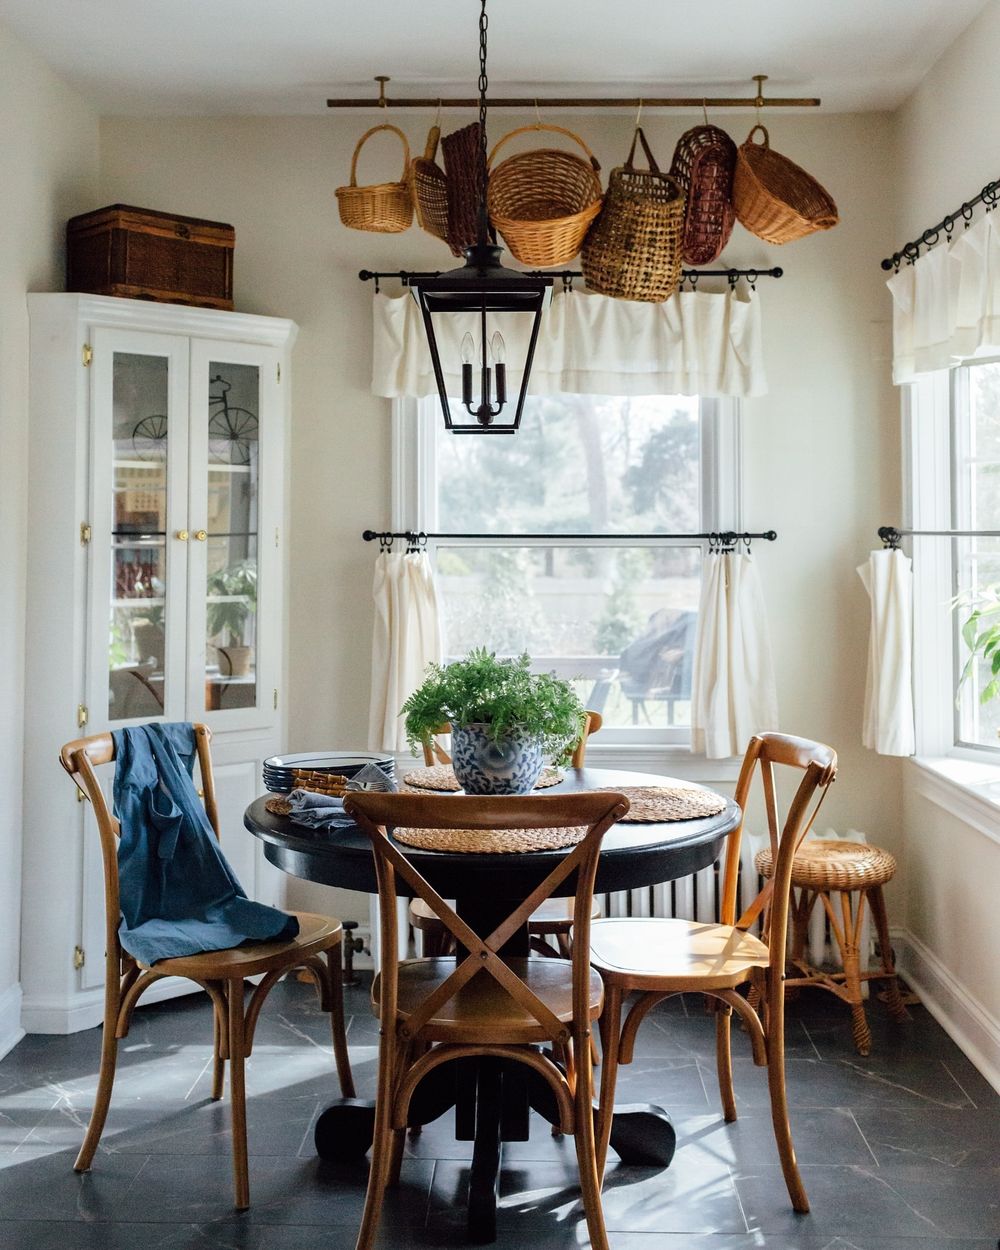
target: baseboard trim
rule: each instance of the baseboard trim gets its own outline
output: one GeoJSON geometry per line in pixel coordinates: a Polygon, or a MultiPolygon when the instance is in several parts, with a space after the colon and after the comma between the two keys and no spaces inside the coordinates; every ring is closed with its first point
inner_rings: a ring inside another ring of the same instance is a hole
{"type": "Polygon", "coordinates": [[[939,958],[929,947],[907,929],[892,929],[892,938],[898,969],[908,983],[912,985],[924,1005],[991,1084],[1000,1092],[1000,1022],[983,1005],[968,988],[939,958]]]}
{"type": "Polygon", "coordinates": [[[25,1035],[25,1030],[22,1026],[22,991],[19,983],[15,983],[0,994],[0,1059],[10,1052],[25,1035]]]}
{"type": "MultiPolygon", "coordinates": [[[[74,1001],[68,1004],[65,999],[49,1000],[38,998],[25,998],[21,1011],[23,1032],[66,1035],[89,1029],[102,1023],[104,1008],[104,991],[101,986],[76,995],[74,1001]]],[[[143,994],[139,1007],[179,996],[203,991],[190,980],[170,977],[154,984],[143,994]]]]}

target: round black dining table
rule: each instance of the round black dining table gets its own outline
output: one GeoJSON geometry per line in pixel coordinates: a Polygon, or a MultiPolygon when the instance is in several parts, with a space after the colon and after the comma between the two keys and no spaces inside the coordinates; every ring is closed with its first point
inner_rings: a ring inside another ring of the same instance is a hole
{"type": "MultiPolygon", "coordinates": [[[[501,1142],[527,1139],[529,1107],[553,1123],[558,1116],[546,1084],[522,1064],[480,1060],[459,1060],[435,1069],[413,1095],[410,1122],[414,1129],[455,1108],[456,1138],[475,1141],[469,1191],[469,1239],[479,1242],[493,1240],[501,1142]]],[[[709,818],[654,823],[620,822],[604,835],[594,891],[600,894],[632,890],[687,876],[715,862],[727,836],[739,823],[741,809],[730,799],[722,812],[709,818]]],[[[444,897],[456,899],[456,910],[476,933],[486,937],[544,878],[567,852],[563,850],[494,854],[448,853],[397,844],[426,880],[444,897]]],[[[378,893],[373,854],[368,837],[357,827],[313,830],[266,810],[266,795],[255,800],[245,812],[245,827],[263,842],[266,859],[283,871],[305,880],[372,894],[378,893]]],[[[644,1104],[616,1108],[611,1144],[624,1162],[668,1165],[674,1152],[675,1134],[664,1109],[644,1104]]],[[[370,1147],[374,1121],[374,1102],[340,1099],[327,1108],[316,1123],[316,1142],[319,1155],[343,1159],[362,1155],[370,1147]]],[[[539,793],[550,794],[670,784],[663,776],[616,770],[567,768],[562,782],[539,793]]],[[[511,957],[529,953],[526,925],[502,949],[511,957]]],[[[564,897],[575,893],[574,873],[553,892],[564,897]]]]}

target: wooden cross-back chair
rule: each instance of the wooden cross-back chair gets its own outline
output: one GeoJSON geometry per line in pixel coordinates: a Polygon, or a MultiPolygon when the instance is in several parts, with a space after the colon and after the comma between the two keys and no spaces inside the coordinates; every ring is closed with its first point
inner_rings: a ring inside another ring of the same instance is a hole
{"type": "MultiPolygon", "coordinates": [[[[68,742],[60,752],[60,763],[93,806],[101,844],[105,885],[106,963],[105,998],[100,1072],[96,1097],[85,1139],[73,1167],[78,1171],[89,1170],[101,1137],[111,1100],[119,1041],[127,1037],[132,1013],[144,991],[164,977],[179,976],[192,980],[206,991],[213,1005],[214,1041],[212,1100],[219,1100],[224,1092],[225,1062],[229,1060],[235,1201],[238,1210],[249,1207],[244,1061],[251,1053],[257,1019],[268,992],[286,972],[301,966],[316,984],[322,1008],[331,1014],[333,1048],[342,1096],[354,1097],[344,1021],[341,955],[342,928],[339,920],[296,911],[300,931],[294,939],[257,943],[158,961],[152,967],[139,963],[121,947],[118,931],[121,916],[117,852],[120,824],[110,811],[95,769],[115,759],[114,739],[108,733],[68,742]],[[262,975],[247,1004],[244,978],[262,975]]],[[[201,724],[193,725],[206,812],[218,840],[219,824],[210,752],[211,730],[201,724]]]]}
{"type": "Polygon", "coordinates": [[[795,1211],[808,1212],[809,1204],[795,1158],[788,1116],[784,1063],[784,982],[792,866],[795,852],[811,826],[838,768],[836,752],[818,742],[768,732],[750,739],[734,796],[745,816],[754,777],[759,768],[770,845],[775,865],[774,875],[739,919],[736,904],[743,819],[728,837],[723,871],[720,924],[708,924],[676,919],[613,919],[594,922],[591,937],[592,960],[605,982],[606,1000],[601,1025],[603,1057],[598,1126],[599,1169],[603,1172],[609,1142],[618,1064],[631,1063],[638,1029],[649,1010],[665,998],[680,992],[699,992],[714,1000],[718,1078],[725,1121],[736,1120],[730,1041],[732,1011],[746,1023],[755,1064],[767,1067],[773,1128],[784,1178],[795,1211]],[[801,775],[782,822],[779,817],[775,765],[801,775]],[[639,994],[622,1025],[623,1000],[630,992],[639,994]],[[763,941],[748,930],[762,919],[763,941]],[[749,983],[749,999],[737,991],[749,983]]]}
{"type": "Polygon", "coordinates": [[[602,983],[589,967],[588,942],[594,881],[603,833],[628,810],[628,800],[618,793],[588,792],[546,796],[441,796],[367,793],[348,794],[344,807],[371,839],[377,872],[381,918],[382,970],[373,987],[373,1005],[381,1020],[376,1122],[370,1179],[357,1250],[371,1250],[386,1186],[397,1180],[411,1095],[422,1078],[441,1063],[464,1057],[494,1056],[526,1063],[542,1076],[555,1095],[561,1132],[575,1136],[584,1210],[594,1250],[606,1250],[607,1242],[600,1202],[593,1114],[593,1075],[590,1057],[591,1023],[601,1013],[602,983]],[[441,829],[464,829],[588,827],[586,835],[511,914],[488,935],[477,935],[424,878],[387,834],[388,826],[441,829]],[[575,871],[576,889],[573,920],[577,937],[573,958],[502,958],[497,951],[526,924],[533,911],[575,871]],[[396,885],[423,900],[454,939],[459,954],[399,962],[397,955],[396,885]],[[564,1067],[536,1048],[549,1042],[564,1067]]]}
{"type": "MultiPolygon", "coordinates": [[[[550,940],[554,942],[558,954],[565,958],[570,958],[570,936],[572,929],[572,900],[550,899],[539,908],[528,923],[532,949],[543,955],[554,952],[550,940]]],[[[454,941],[432,910],[421,899],[414,899],[410,906],[410,922],[414,929],[421,934],[422,953],[429,955],[447,953],[454,941]]],[[[451,758],[438,739],[451,732],[451,724],[444,724],[422,741],[425,764],[431,766],[451,763],[451,758]]],[[[585,714],[584,726],[571,758],[571,767],[584,768],[587,742],[590,735],[599,731],[604,720],[599,712],[588,710],[585,714]]],[[[593,910],[594,919],[602,913],[596,901],[593,910]]]]}

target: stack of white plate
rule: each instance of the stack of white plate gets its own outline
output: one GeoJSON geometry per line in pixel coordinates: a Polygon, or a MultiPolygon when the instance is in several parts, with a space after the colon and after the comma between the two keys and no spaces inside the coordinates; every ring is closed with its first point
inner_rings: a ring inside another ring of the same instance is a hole
{"type": "Polygon", "coordinates": [[[375,764],[390,777],[394,776],[395,764],[392,756],[375,753],[351,752],[307,752],[270,757],[263,762],[263,778],[266,789],[273,792],[286,793],[294,788],[293,770],[299,769],[341,775],[349,779],[367,765],[375,764]]]}

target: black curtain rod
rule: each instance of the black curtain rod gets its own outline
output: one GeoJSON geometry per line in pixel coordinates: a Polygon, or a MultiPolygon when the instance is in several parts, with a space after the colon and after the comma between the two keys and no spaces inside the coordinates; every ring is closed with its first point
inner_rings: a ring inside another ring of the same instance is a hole
{"type": "MultiPolygon", "coordinates": [[[[758,278],[767,277],[778,279],[782,277],[784,271],[780,266],[766,269],[741,268],[713,269],[682,269],[682,280],[696,282],[703,277],[712,278],[723,277],[733,283],[743,277],[753,284],[758,278]]],[[[406,285],[413,281],[440,276],[441,271],[423,272],[402,270],[398,271],[374,271],[363,269],[357,274],[361,281],[373,280],[377,282],[383,279],[396,278],[406,285]]],[[[567,283],[583,277],[582,271],[572,270],[528,270],[525,276],[536,277],[549,277],[562,280],[567,283]]]]}
{"type": "Polygon", "coordinates": [[[740,542],[749,542],[753,540],[776,541],[777,531],[753,532],[736,532],[732,531],[693,533],[611,534],[556,534],[436,533],[420,531],[374,531],[367,528],[361,535],[365,542],[378,541],[386,543],[398,538],[413,542],[423,543],[430,539],[439,540],[459,539],[466,540],[491,540],[500,538],[511,541],[536,540],[546,540],[556,545],[565,540],[611,541],[621,543],[639,540],[672,539],[689,539],[706,540],[728,546],[740,542]]]}
{"type": "Polygon", "coordinates": [[[983,537],[1000,538],[1000,530],[956,530],[952,529],[936,530],[901,529],[894,526],[883,526],[878,528],[878,537],[886,546],[894,548],[898,546],[902,537],[911,536],[931,536],[953,538],[976,537],[983,537]]]}
{"type": "Polygon", "coordinates": [[[1000,179],[987,183],[976,197],[964,202],[956,212],[946,215],[940,222],[924,231],[917,239],[905,244],[901,250],[880,262],[882,270],[898,269],[899,265],[905,260],[911,263],[919,259],[921,247],[932,247],[940,241],[942,230],[949,239],[959,220],[962,220],[967,228],[973,217],[973,210],[978,204],[986,203],[988,211],[993,209],[1000,200],[1000,179]]]}

